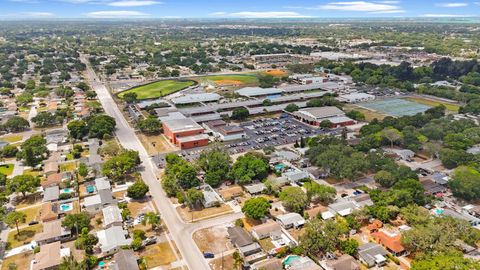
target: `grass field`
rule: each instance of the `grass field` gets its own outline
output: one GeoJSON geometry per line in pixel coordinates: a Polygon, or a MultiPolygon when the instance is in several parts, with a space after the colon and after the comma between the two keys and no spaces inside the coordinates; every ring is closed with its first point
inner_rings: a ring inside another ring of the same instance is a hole
{"type": "Polygon", "coordinates": [[[4,137],[0,138],[0,141],[8,142],[9,143],[13,143],[21,141],[23,137],[22,135],[8,135],[6,136],[2,136],[4,137]]]}
{"type": "Polygon", "coordinates": [[[155,245],[148,246],[139,254],[145,259],[148,269],[164,265],[169,265],[176,260],[175,255],[172,250],[168,242],[163,242],[155,245]]]}
{"type": "Polygon", "coordinates": [[[18,247],[29,243],[33,240],[35,235],[43,230],[43,225],[42,224],[38,224],[30,226],[20,229],[20,233],[18,235],[16,230],[14,227],[8,234],[8,248],[6,249],[10,249],[18,247]]]}
{"type": "Polygon", "coordinates": [[[343,108],[346,111],[356,110],[359,111],[365,115],[365,119],[368,123],[369,122],[376,118],[376,119],[381,120],[387,116],[385,115],[374,111],[359,107],[353,104],[345,104],[343,108]]]}
{"type": "Polygon", "coordinates": [[[30,267],[31,260],[33,259],[34,255],[32,251],[29,251],[29,252],[17,254],[18,255],[11,256],[7,258],[4,258],[2,265],[1,270],[20,269],[29,269],[30,267]]]}
{"type": "Polygon", "coordinates": [[[216,75],[199,77],[193,78],[200,83],[211,82],[218,86],[235,85],[249,85],[258,84],[258,77],[254,75],[242,74],[233,74],[231,75],[216,75]]]}
{"type": "Polygon", "coordinates": [[[171,94],[193,85],[195,81],[187,81],[167,80],[163,80],[133,88],[129,90],[120,93],[117,95],[121,98],[127,93],[136,93],[138,100],[158,98],[171,94]]]}
{"type": "Polygon", "coordinates": [[[14,164],[2,164],[4,165],[0,165],[0,173],[5,174],[3,175],[7,175],[7,176],[12,174],[14,168],[14,164]]]}
{"type": "Polygon", "coordinates": [[[429,106],[435,107],[436,106],[440,105],[444,105],[448,111],[454,112],[458,112],[458,111],[460,107],[459,105],[434,100],[420,97],[407,97],[409,98],[405,98],[410,101],[415,102],[429,106]]]}

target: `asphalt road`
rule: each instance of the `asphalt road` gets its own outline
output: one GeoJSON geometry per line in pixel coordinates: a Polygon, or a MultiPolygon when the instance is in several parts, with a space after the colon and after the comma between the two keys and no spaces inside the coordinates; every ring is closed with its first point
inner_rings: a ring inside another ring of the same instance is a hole
{"type": "MultiPolygon", "coordinates": [[[[162,219],[166,225],[176,245],[182,256],[182,258],[187,267],[192,270],[209,270],[210,268],[191,236],[194,231],[203,227],[203,223],[185,224],[178,215],[174,207],[162,189],[160,183],[157,179],[155,173],[157,169],[152,162],[147,152],[126,120],[107,89],[99,80],[97,76],[88,64],[86,59],[82,57],[81,59],[88,67],[86,73],[92,88],[97,94],[98,98],[107,114],[115,118],[117,125],[116,135],[123,147],[138,151],[140,158],[143,162],[143,167],[139,170],[144,181],[149,187],[153,200],[160,212],[162,219]]],[[[209,220],[208,224],[219,224],[227,220],[235,220],[238,215],[229,215],[220,219],[209,220]]]]}

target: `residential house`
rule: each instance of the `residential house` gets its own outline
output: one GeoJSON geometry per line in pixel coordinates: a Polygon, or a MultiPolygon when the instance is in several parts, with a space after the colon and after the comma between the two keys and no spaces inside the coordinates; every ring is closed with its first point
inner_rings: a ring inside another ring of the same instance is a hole
{"type": "Polygon", "coordinates": [[[362,262],[369,267],[378,266],[382,266],[386,264],[388,260],[384,257],[388,254],[387,250],[380,245],[375,243],[366,243],[358,248],[358,255],[361,262],[362,262]]]}
{"type": "Polygon", "coordinates": [[[54,161],[48,161],[44,163],[44,172],[47,177],[52,174],[54,174],[58,173],[59,169],[59,167],[58,162],[54,161]]]}
{"type": "Polygon", "coordinates": [[[273,239],[277,239],[277,238],[281,237],[282,231],[282,227],[277,223],[273,221],[270,220],[265,223],[255,226],[251,228],[251,233],[254,238],[260,240],[265,238],[270,237],[273,239]]]}
{"type": "Polygon", "coordinates": [[[117,202],[112,193],[110,190],[105,189],[99,191],[98,194],[84,198],[83,207],[89,212],[94,213],[102,210],[105,206],[116,204],[117,202]]]}
{"type": "Polygon", "coordinates": [[[138,262],[137,261],[137,257],[133,251],[134,250],[128,249],[122,249],[114,255],[113,260],[109,265],[109,270],[139,270],[138,262]]]}
{"type": "Polygon", "coordinates": [[[43,223],[43,231],[35,235],[35,240],[38,245],[43,245],[58,241],[63,242],[70,240],[72,236],[71,231],[63,227],[62,226],[62,220],[58,219],[59,220],[55,220],[43,223]]]}
{"type": "Polygon", "coordinates": [[[40,251],[34,255],[34,259],[32,261],[30,270],[45,270],[56,269],[61,263],[64,257],[70,256],[70,249],[62,247],[60,241],[59,241],[41,246],[40,251]]]}
{"type": "Polygon", "coordinates": [[[290,270],[322,270],[322,268],[318,265],[311,259],[308,257],[302,257],[294,255],[289,255],[284,259],[283,263],[285,267],[285,269],[290,270]]]}
{"type": "Polygon", "coordinates": [[[46,222],[50,221],[55,220],[59,217],[58,216],[57,210],[58,206],[56,203],[47,202],[42,204],[39,215],[39,220],[43,221],[41,222],[46,222]]]}
{"type": "Polygon", "coordinates": [[[295,182],[299,181],[303,179],[309,178],[309,174],[306,172],[298,170],[290,170],[283,173],[283,177],[284,177],[290,182],[295,182]]]}
{"type": "Polygon", "coordinates": [[[43,193],[43,202],[49,202],[56,201],[59,199],[60,191],[59,186],[52,186],[46,188],[43,193]]]}
{"type": "Polygon", "coordinates": [[[266,186],[262,183],[255,183],[257,184],[252,184],[244,186],[244,188],[249,194],[253,195],[257,195],[262,193],[266,188],[266,186]]]}
{"type": "Polygon", "coordinates": [[[131,245],[132,239],[128,237],[128,231],[124,230],[121,226],[114,226],[97,232],[97,236],[99,240],[99,245],[102,253],[107,254],[112,254],[120,250],[122,246],[131,245]]]}
{"type": "Polygon", "coordinates": [[[222,199],[226,201],[228,201],[237,197],[239,197],[243,195],[244,193],[242,188],[240,187],[242,186],[235,185],[233,186],[232,186],[219,190],[219,193],[222,199]]]}
{"type": "Polygon", "coordinates": [[[300,214],[296,213],[288,213],[286,214],[277,216],[276,218],[278,223],[283,226],[282,227],[286,229],[293,228],[298,228],[304,225],[305,224],[305,220],[300,214]]]}
{"type": "Polygon", "coordinates": [[[207,207],[212,207],[218,205],[222,202],[222,200],[219,195],[215,192],[211,186],[207,185],[205,185],[202,190],[203,196],[203,198],[202,203],[204,207],[209,208],[207,207]]]}
{"type": "Polygon", "coordinates": [[[396,256],[401,256],[407,251],[401,243],[401,234],[397,232],[392,232],[388,231],[385,229],[380,229],[379,231],[372,233],[372,237],[376,240],[378,244],[380,244],[386,248],[391,253],[396,256]]]}
{"type": "Polygon", "coordinates": [[[266,256],[262,251],[261,246],[256,242],[254,242],[250,234],[249,234],[242,228],[238,226],[230,227],[227,230],[230,239],[232,243],[240,252],[243,255],[246,262],[251,263],[262,259],[266,256]]]}
{"type": "Polygon", "coordinates": [[[323,268],[325,270],[360,270],[360,266],[358,262],[351,256],[346,254],[343,255],[337,258],[324,260],[320,262],[320,264],[323,268]]]}
{"type": "Polygon", "coordinates": [[[122,226],[123,224],[123,219],[121,213],[121,211],[117,205],[112,205],[106,207],[102,209],[103,217],[103,224],[104,228],[108,228],[114,226],[122,226]]]}

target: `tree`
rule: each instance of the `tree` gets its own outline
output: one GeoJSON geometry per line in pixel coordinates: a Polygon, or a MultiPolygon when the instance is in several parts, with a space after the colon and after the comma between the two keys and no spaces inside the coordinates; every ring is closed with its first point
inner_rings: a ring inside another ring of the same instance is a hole
{"type": "Polygon", "coordinates": [[[386,128],[383,130],[382,131],[382,137],[386,139],[390,142],[391,147],[393,148],[393,144],[400,141],[402,138],[402,134],[399,130],[389,127],[391,128],[386,128]]]}
{"type": "Polygon", "coordinates": [[[365,115],[361,112],[357,110],[352,110],[348,112],[347,111],[346,116],[347,116],[355,120],[360,121],[364,121],[365,119],[365,115]]]}
{"type": "Polygon", "coordinates": [[[27,92],[23,92],[23,93],[17,96],[16,99],[16,103],[20,106],[25,106],[29,104],[31,102],[33,102],[33,98],[32,94],[31,94],[27,92]]]}
{"type": "Polygon", "coordinates": [[[356,254],[359,246],[359,243],[354,239],[353,239],[350,238],[340,242],[340,246],[343,253],[353,256],[356,254]]]}
{"type": "Polygon", "coordinates": [[[149,212],[145,214],[144,221],[152,226],[152,230],[156,228],[161,222],[161,218],[160,215],[154,212],[149,212]]]}
{"type": "Polygon", "coordinates": [[[389,172],[384,170],[379,170],[374,176],[374,180],[382,186],[388,188],[392,186],[396,183],[397,179],[389,172]]]}
{"type": "Polygon", "coordinates": [[[231,119],[236,120],[244,120],[248,118],[250,114],[249,113],[248,109],[244,107],[237,107],[239,108],[235,108],[232,112],[231,119]]]}
{"type": "Polygon", "coordinates": [[[67,257],[63,257],[62,262],[59,266],[59,270],[89,270],[85,261],[78,262],[73,255],[71,255],[67,257]]]}
{"type": "Polygon", "coordinates": [[[299,106],[293,103],[292,104],[288,104],[285,108],[285,111],[290,112],[294,112],[299,110],[300,109],[299,106]]]}
{"type": "Polygon", "coordinates": [[[98,243],[99,239],[94,235],[89,233],[89,229],[85,227],[81,229],[81,233],[78,237],[75,242],[75,247],[78,249],[86,250],[84,251],[88,254],[92,254],[93,252],[93,247],[98,243]]]}
{"type": "Polygon", "coordinates": [[[324,120],[320,122],[320,127],[323,128],[331,128],[332,126],[332,122],[329,120],[324,120]]]}
{"type": "Polygon", "coordinates": [[[34,117],[30,120],[36,124],[36,126],[42,128],[49,127],[57,125],[62,121],[63,121],[63,117],[59,116],[56,116],[56,115],[49,112],[44,112],[39,113],[34,117]]]}
{"type": "Polygon", "coordinates": [[[75,214],[67,214],[63,220],[62,223],[62,227],[63,227],[72,231],[74,231],[77,233],[81,232],[84,228],[88,229],[90,222],[90,218],[87,213],[83,212],[75,214]]]}
{"type": "Polygon", "coordinates": [[[313,181],[312,181],[304,183],[304,187],[307,191],[307,196],[309,201],[328,203],[332,201],[335,198],[336,194],[336,189],[333,187],[325,185],[321,185],[313,181]]]}
{"type": "Polygon", "coordinates": [[[4,221],[8,226],[12,227],[15,225],[17,231],[17,235],[20,234],[19,227],[18,228],[19,223],[24,223],[26,220],[26,214],[22,212],[12,211],[5,216],[4,221]]]}
{"type": "Polygon", "coordinates": [[[26,129],[30,127],[30,125],[28,121],[22,117],[18,116],[14,116],[7,120],[7,122],[3,125],[4,129],[8,132],[21,132],[26,130],[26,129]]]}
{"type": "Polygon", "coordinates": [[[300,245],[306,253],[315,256],[329,252],[332,252],[339,248],[341,243],[341,239],[346,236],[349,231],[347,224],[344,221],[332,219],[327,220],[313,219],[305,225],[305,233],[299,238],[300,245]]]}
{"type": "Polygon", "coordinates": [[[16,146],[12,145],[5,145],[1,151],[1,156],[5,158],[9,158],[14,157],[16,156],[18,152],[18,148],[16,146]]]}
{"type": "Polygon", "coordinates": [[[48,150],[46,146],[46,140],[41,136],[37,135],[31,137],[23,142],[20,147],[22,149],[17,154],[17,158],[22,159],[26,165],[31,166],[35,166],[45,159],[48,155],[48,150]]]}
{"type": "Polygon", "coordinates": [[[133,92],[128,92],[123,95],[123,99],[127,104],[131,104],[136,102],[137,101],[137,97],[138,97],[137,93],[133,92]]]}
{"type": "Polygon", "coordinates": [[[233,256],[234,262],[234,268],[238,270],[239,269],[241,269],[241,267],[244,261],[243,256],[237,251],[235,251],[232,256],[233,256]]]}
{"type": "Polygon", "coordinates": [[[149,189],[148,185],[147,185],[142,181],[136,181],[135,183],[128,187],[127,192],[127,196],[133,199],[140,199],[144,198],[149,189]]]}
{"type": "Polygon", "coordinates": [[[85,177],[87,176],[89,171],[88,172],[88,168],[86,164],[82,162],[81,162],[78,169],[78,172],[80,176],[85,177]]]}
{"type": "Polygon", "coordinates": [[[67,126],[68,130],[69,130],[70,136],[71,138],[79,140],[86,136],[88,133],[89,132],[86,123],[82,120],[74,120],[70,122],[69,122],[67,126]]]}
{"type": "Polygon", "coordinates": [[[427,142],[423,145],[423,149],[429,154],[431,158],[435,158],[439,156],[441,151],[442,147],[440,143],[431,142],[427,142]]]}
{"type": "Polygon", "coordinates": [[[453,252],[448,254],[443,253],[432,256],[425,258],[419,259],[415,259],[412,263],[411,270],[480,270],[480,263],[472,259],[467,258],[463,257],[463,254],[453,252]]]}
{"type": "Polygon", "coordinates": [[[454,196],[460,198],[467,200],[475,200],[480,198],[480,172],[475,169],[471,167],[464,166],[460,166],[454,170],[452,180],[450,180],[448,184],[451,189],[454,196]]]}
{"type": "Polygon", "coordinates": [[[283,189],[283,190],[279,195],[279,197],[285,207],[289,209],[290,211],[300,213],[307,207],[308,202],[308,198],[307,196],[300,187],[287,187],[283,189]]]}
{"type": "Polygon", "coordinates": [[[99,154],[105,156],[103,155],[111,156],[109,157],[117,156],[122,150],[121,146],[114,140],[110,140],[103,144],[99,150],[99,154]]]}
{"type": "Polygon", "coordinates": [[[17,175],[11,179],[7,180],[7,187],[6,185],[7,190],[11,193],[21,193],[23,197],[26,197],[27,192],[28,193],[32,193],[36,191],[36,188],[40,186],[40,179],[31,175],[17,175]]]}
{"type": "Polygon", "coordinates": [[[133,172],[136,166],[140,164],[140,160],[137,151],[127,150],[122,152],[122,153],[118,155],[113,157],[105,162],[102,167],[102,174],[116,181],[122,180],[129,174],[133,172]]]}
{"type": "Polygon", "coordinates": [[[195,208],[199,205],[201,204],[204,199],[204,197],[203,193],[195,188],[191,188],[187,190],[185,194],[185,201],[189,204],[191,208],[195,208]]]}
{"type": "Polygon", "coordinates": [[[242,184],[246,184],[250,183],[254,180],[262,180],[266,178],[268,174],[269,166],[264,156],[257,153],[250,152],[238,158],[234,164],[230,172],[230,178],[235,180],[242,184]]]}
{"type": "Polygon", "coordinates": [[[87,126],[89,131],[89,136],[102,139],[106,135],[112,135],[115,130],[116,124],[115,119],[107,115],[99,114],[93,116],[89,118],[87,122],[87,126]]]}
{"type": "Polygon", "coordinates": [[[219,147],[213,147],[207,150],[202,151],[197,162],[200,168],[206,173],[204,178],[205,182],[214,187],[218,186],[223,181],[227,178],[231,165],[231,158],[227,151],[219,147]]]}
{"type": "Polygon", "coordinates": [[[249,218],[256,220],[258,220],[266,216],[271,206],[268,200],[263,197],[255,197],[257,198],[252,198],[245,201],[244,205],[242,208],[242,212],[249,218]]]}
{"type": "Polygon", "coordinates": [[[149,134],[157,134],[161,132],[162,130],[162,124],[156,117],[150,116],[145,119],[141,120],[137,123],[137,128],[144,133],[149,134]]]}

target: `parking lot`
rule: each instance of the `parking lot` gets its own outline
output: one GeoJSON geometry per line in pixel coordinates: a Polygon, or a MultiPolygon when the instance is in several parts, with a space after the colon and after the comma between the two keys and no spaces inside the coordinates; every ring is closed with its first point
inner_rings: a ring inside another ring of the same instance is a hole
{"type": "MultiPolygon", "coordinates": [[[[277,118],[264,118],[242,123],[240,126],[245,129],[248,138],[241,141],[228,142],[222,143],[230,154],[237,154],[253,150],[259,150],[269,146],[276,146],[292,144],[296,141],[300,141],[301,137],[307,138],[319,135],[337,134],[341,133],[341,129],[332,129],[328,130],[315,128],[298,121],[289,115],[284,115],[283,117],[277,118]]],[[[199,155],[206,147],[183,150],[176,152],[188,161],[193,161],[197,159],[199,155]]],[[[153,157],[154,162],[160,167],[163,167],[165,162],[164,158],[165,154],[160,154],[153,157]]]]}

